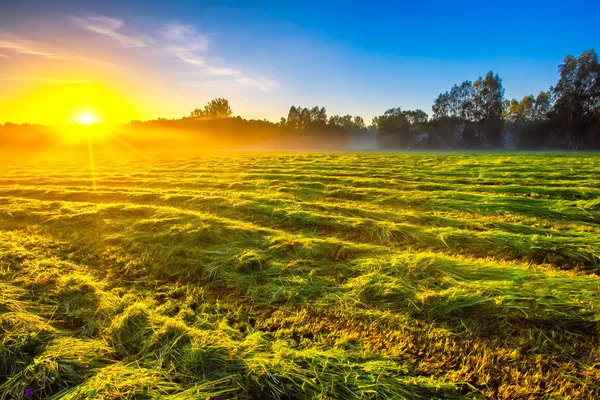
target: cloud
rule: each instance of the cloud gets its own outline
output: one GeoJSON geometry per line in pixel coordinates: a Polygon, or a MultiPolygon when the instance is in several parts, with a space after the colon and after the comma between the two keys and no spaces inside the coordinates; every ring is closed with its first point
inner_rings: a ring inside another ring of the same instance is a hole
{"type": "Polygon", "coordinates": [[[257,88],[263,91],[269,91],[279,86],[275,81],[264,78],[255,79],[247,76],[241,71],[235,68],[228,66],[220,66],[206,61],[202,53],[207,53],[209,49],[210,41],[206,35],[202,35],[197,32],[196,28],[190,25],[180,23],[179,21],[175,21],[166,25],[161,31],[161,36],[166,42],[165,49],[182,61],[186,63],[197,67],[201,67],[204,72],[212,76],[224,76],[233,77],[236,83],[257,88]]]}
{"type": "Polygon", "coordinates": [[[4,54],[1,54],[0,52],[0,58],[9,58],[9,56],[4,54]]]}
{"type": "Polygon", "coordinates": [[[196,29],[196,28],[191,25],[183,24],[177,21],[173,21],[164,26],[161,31],[161,34],[164,39],[170,42],[176,42],[184,44],[189,51],[207,51],[210,44],[210,39],[205,35],[199,34],[196,29]]]}
{"type": "Polygon", "coordinates": [[[153,40],[146,36],[131,36],[118,32],[123,27],[124,23],[122,20],[103,16],[95,16],[83,18],[70,16],[70,20],[79,26],[91,32],[109,37],[120,42],[122,44],[127,47],[147,47],[154,44],[153,40]]]}
{"type": "Polygon", "coordinates": [[[212,66],[208,67],[207,66],[207,71],[210,75],[221,76],[239,76],[243,75],[240,71],[232,68],[227,67],[223,67],[212,66]]]}
{"type": "Polygon", "coordinates": [[[206,66],[206,63],[203,57],[197,55],[190,49],[183,46],[167,46],[165,49],[172,54],[178,58],[182,61],[189,64],[202,67],[206,66]]]}
{"type": "MultiPolygon", "coordinates": [[[[66,58],[62,56],[45,49],[45,45],[33,41],[21,39],[9,34],[5,34],[1,31],[0,31],[6,39],[0,39],[0,48],[18,54],[29,55],[53,59],[63,59],[66,58]]],[[[9,56],[1,55],[5,58],[9,56]]]]}
{"type": "Polygon", "coordinates": [[[207,61],[207,56],[211,42],[208,36],[198,32],[194,26],[176,21],[169,22],[159,30],[155,40],[147,36],[130,36],[121,32],[125,24],[123,20],[102,16],[95,16],[82,18],[71,15],[70,20],[79,26],[91,32],[111,38],[128,47],[151,47],[173,57],[186,64],[197,67],[210,76],[221,76],[230,77],[238,84],[257,88],[263,91],[268,91],[278,86],[277,82],[266,78],[255,78],[249,77],[236,68],[229,66],[207,61]]]}
{"type": "Polygon", "coordinates": [[[183,24],[177,21],[174,21],[169,23],[160,30],[160,34],[164,42],[164,49],[169,52],[183,62],[196,66],[203,67],[208,67],[205,58],[197,53],[204,53],[208,51],[210,41],[207,36],[198,34],[196,28],[191,25],[183,24]]]}
{"type": "Polygon", "coordinates": [[[279,84],[275,81],[265,78],[254,79],[242,75],[236,78],[236,82],[244,85],[249,86],[255,87],[262,91],[269,91],[279,86],[279,84]]]}

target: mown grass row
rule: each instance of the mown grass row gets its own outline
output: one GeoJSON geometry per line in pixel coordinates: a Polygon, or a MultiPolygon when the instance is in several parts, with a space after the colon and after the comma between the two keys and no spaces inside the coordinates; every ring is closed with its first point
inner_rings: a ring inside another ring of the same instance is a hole
{"type": "MultiPolygon", "coordinates": [[[[245,174],[220,176],[222,174],[210,174],[194,175],[188,178],[182,177],[177,180],[168,180],[158,175],[144,177],[143,186],[150,188],[192,189],[235,189],[239,191],[253,191],[275,187],[288,188],[301,188],[314,191],[315,195],[327,195],[328,191],[344,189],[356,190],[362,193],[369,192],[374,196],[398,192],[428,192],[433,191],[448,195],[456,193],[471,193],[485,195],[502,195],[549,199],[588,200],[597,198],[600,193],[598,183],[568,179],[561,182],[512,182],[506,179],[496,179],[489,181],[478,179],[467,181],[460,179],[444,179],[443,183],[430,178],[423,180],[412,177],[412,181],[406,181],[394,175],[379,178],[370,176],[362,179],[343,177],[330,177],[322,175],[306,175],[298,179],[303,174],[288,173],[279,175],[267,174],[245,174]]],[[[98,175],[93,179],[84,175],[80,179],[64,178],[58,176],[21,179],[0,179],[0,185],[60,185],[64,187],[82,186],[87,187],[95,180],[102,188],[140,186],[139,180],[130,177],[98,175]]]]}
{"type": "MultiPolygon", "coordinates": [[[[596,270],[600,261],[600,250],[596,231],[586,232],[561,231],[522,227],[507,223],[477,224],[433,216],[403,215],[393,214],[396,218],[381,221],[363,217],[335,216],[320,212],[299,210],[295,207],[284,205],[275,206],[266,202],[218,202],[214,197],[192,203],[191,207],[210,213],[205,218],[227,218],[256,224],[260,226],[282,229],[286,231],[310,236],[321,235],[349,241],[368,243],[394,247],[410,247],[417,250],[436,250],[477,257],[495,257],[510,260],[522,260],[539,263],[549,263],[561,268],[580,268],[596,270]],[[409,222],[393,222],[399,218],[409,222]]],[[[25,206],[25,210],[16,209],[12,215],[18,219],[25,215],[38,214],[43,221],[41,209],[50,207],[68,210],[65,206],[88,209],[96,203],[33,202],[25,206]]],[[[127,203],[111,203],[98,209],[103,214],[115,210],[128,208],[127,203]]],[[[145,205],[138,208],[141,213],[163,212],[160,207],[145,205]]],[[[194,218],[194,211],[175,208],[174,212],[194,218]]],[[[78,198],[72,194],[66,198],[78,198]]],[[[165,206],[166,211],[174,209],[165,206]]]]}
{"type": "MultiPolygon", "coordinates": [[[[538,195],[550,194],[558,198],[563,194],[567,198],[598,188],[598,182],[593,177],[600,172],[594,157],[585,157],[578,155],[572,157],[540,156],[517,156],[500,157],[496,155],[476,157],[446,156],[424,157],[420,155],[363,155],[350,157],[342,156],[331,158],[315,155],[310,163],[302,162],[303,155],[274,156],[219,158],[201,158],[193,160],[161,161],[135,165],[136,171],[131,174],[124,172],[131,165],[126,163],[97,163],[95,170],[98,179],[110,186],[134,185],[141,178],[151,187],[178,185],[190,186],[196,184],[210,185],[214,181],[222,181],[246,183],[251,190],[261,181],[274,185],[280,182],[296,181],[300,175],[302,183],[340,184],[346,187],[365,187],[419,190],[419,184],[425,189],[485,191],[487,186],[496,193],[528,193],[529,187],[540,191],[538,195]],[[177,177],[175,181],[169,180],[170,175],[177,177]]],[[[19,183],[50,184],[54,178],[64,184],[89,184],[90,178],[88,171],[81,171],[80,166],[66,163],[61,165],[40,163],[35,172],[28,168],[11,168],[9,173],[0,173],[1,184],[19,183]]]]}

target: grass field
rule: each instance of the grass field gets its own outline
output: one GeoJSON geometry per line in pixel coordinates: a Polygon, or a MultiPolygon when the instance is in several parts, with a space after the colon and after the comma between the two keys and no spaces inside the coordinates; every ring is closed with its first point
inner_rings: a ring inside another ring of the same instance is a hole
{"type": "Polygon", "coordinates": [[[219,399],[491,398],[557,398],[588,399],[600,397],[600,157],[592,154],[235,154],[137,162],[97,161],[93,177],[89,165],[63,162],[4,165],[0,172],[0,398],[120,399],[124,398],[219,399]]]}

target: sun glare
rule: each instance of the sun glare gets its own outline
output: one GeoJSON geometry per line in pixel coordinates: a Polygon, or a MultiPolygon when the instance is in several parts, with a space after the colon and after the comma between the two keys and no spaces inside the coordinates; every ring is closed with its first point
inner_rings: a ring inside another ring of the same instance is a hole
{"type": "Polygon", "coordinates": [[[66,143],[78,144],[92,140],[96,142],[99,141],[104,141],[110,137],[110,126],[106,124],[102,117],[98,113],[87,108],[83,108],[71,114],[70,123],[61,127],[61,135],[66,143]]]}
{"type": "Polygon", "coordinates": [[[82,125],[89,125],[100,122],[98,117],[89,112],[82,112],[76,116],[75,122],[82,125]]]}

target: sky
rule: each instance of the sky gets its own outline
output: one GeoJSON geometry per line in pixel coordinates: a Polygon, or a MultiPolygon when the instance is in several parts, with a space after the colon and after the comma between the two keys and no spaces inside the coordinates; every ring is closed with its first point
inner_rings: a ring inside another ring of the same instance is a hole
{"type": "Polygon", "coordinates": [[[180,118],[216,97],[227,97],[236,116],[278,121],[292,106],[325,106],[329,114],[361,115],[366,121],[392,107],[419,108],[431,115],[431,105],[438,94],[465,80],[473,81],[491,69],[502,77],[506,98],[518,98],[547,89],[557,81],[557,68],[566,54],[578,55],[591,47],[600,50],[600,1],[549,1],[493,2],[438,1],[402,2],[300,1],[86,1],[26,1],[0,0],[0,122],[58,124],[71,122],[83,110],[90,110],[103,121],[113,123],[159,118],[180,118]]]}

